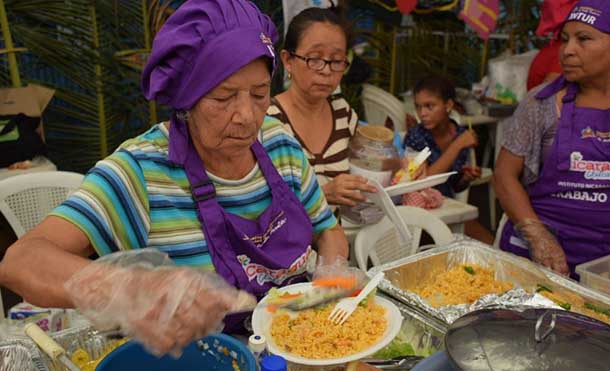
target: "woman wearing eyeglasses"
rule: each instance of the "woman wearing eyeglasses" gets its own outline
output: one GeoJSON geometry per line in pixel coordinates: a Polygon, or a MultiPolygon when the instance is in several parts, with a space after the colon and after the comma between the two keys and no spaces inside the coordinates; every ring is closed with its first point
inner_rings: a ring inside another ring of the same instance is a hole
{"type": "Polygon", "coordinates": [[[352,206],[365,199],[361,191],[373,192],[374,188],[368,184],[365,178],[349,174],[348,149],[349,140],[354,135],[358,121],[357,116],[345,99],[331,95],[340,84],[343,74],[349,66],[347,55],[348,37],[344,20],[337,14],[336,9],[308,8],[293,18],[288,28],[281,57],[287,75],[291,82],[290,87],[284,92],[274,97],[267,113],[283,122],[286,129],[300,142],[310,163],[315,170],[318,180],[330,205],[345,205],[352,206]]]}

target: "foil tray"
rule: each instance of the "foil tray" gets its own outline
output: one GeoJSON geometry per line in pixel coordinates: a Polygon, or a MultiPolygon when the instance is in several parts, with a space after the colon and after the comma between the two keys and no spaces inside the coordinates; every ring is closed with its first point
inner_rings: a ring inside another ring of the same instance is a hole
{"type": "MultiPolygon", "coordinates": [[[[15,336],[9,339],[0,340],[0,371],[63,371],[66,369],[60,364],[53,361],[36,346],[34,342],[24,336],[15,336]]],[[[93,360],[104,355],[113,340],[101,335],[89,325],[80,325],[51,335],[66,350],[69,357],[78,349],[85,350],[93,360]]],[[[442,348],[444,333],[442,328],[435,327],[413,316],[411,309],[403,303],[391,297],[386,297],[398,307],[404,318],[403,326],[407,323],[412,330],[409,335],[410,341],[416,351],[420,349],[438,349],[442,348]]],[[[289,364],[289,371],[328,371],[343,370],[343,368],[335,366],[323,368],[289,364]]]]}
{"type": "Polygon", "coordinates": [[[385,279],[378,285],[382,291],[404,304],[412,316],[432,327],[446,331],[452,322],[463,315],[479,309],[494,307],[505,308],[519,307],[540,308],[548,307],[559,308],[556,304],[545,297],[535,293],[538,283],[552,288],[555,292],[568,296],[577,295],[585,301],[604,308],[610,308],[610,298],[581,285],[577,282],[559,275],[536,264],[527,259],[495,249],[477,241],[465,237],[461,237],[449,245],[432,249],[370,269],[367,273],[371,277],[379,271],[385,272],[385,279]],[[495,271],[495,279],[513,283],[514,289],[501,296],[493,295],[484,296],[474,304],[455,305],[436,308],[429,305],[427,301],[411,291],[420,282],[429,280],[437,274],[462,264],[476,264],[495,271]]]}
{"type": "MultiPolygon", "coordinates": [[[[0,371],[64,371],[65,369],[60,363],[53,361],[37,347],[35,343],[25,336],[16,336],[6,339],[0,340],[0,371]]],[[[116,339],[110,339],[100,334],[90,326],[83,325],[52,334],[51,336],[66,350],[69,358],[77,349],[85,350],[91,359],[96,359],[103,356],[116,339]]]]}
{"type": "Polygon", "coordinates": [[[25,339],[7,339],[0,342],[0,371],[48,371],[48,368],[42,359],[42,356],[34,343],[25,339]]]}
{"type": "Polygon", "coordinates": [[[411,310],[410,307],[399,301],[391,297],[385,297],[397,306],[403,317],[403,327],[406,323],[413,330],[410,337],[410,342],[413,346],[417,355],[425,356],[425,354],[420,354],[417,349],[431,348],[437,351],[444,347],[444,337],[446,333],[444,328],[438,327],[433,323],[417,318],[411,310]]]}

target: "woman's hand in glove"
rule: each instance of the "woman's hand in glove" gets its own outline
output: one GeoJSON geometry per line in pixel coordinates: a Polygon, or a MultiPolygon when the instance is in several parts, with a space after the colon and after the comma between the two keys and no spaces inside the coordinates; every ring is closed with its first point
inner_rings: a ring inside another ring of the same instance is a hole
{"type": "Polygon", "coordinates": [[[151,266],[147,264],[136,264],[125,266],[104,258],[90,264],[72,276],[65,286],[75,306],[99,328],[103,329],[120,328],[125,335],[133,337],[157,356],[170,352],[175,356],[179,356],[182,349],[192,341],[219,329],[223,318],[228,313],[252,308],[257,303],[253,297],[230,286],[217,273],[203,272],[190,268],[171,266],[151,266]]]}
{"type": "Polygon", "coordinates": [[[564,251],[555,237],[540,220],[526,219],[515,226],[516,229],[528,243],[532,260],[549,268],[563,275],[569,275],[570,272],[564,251]]]}

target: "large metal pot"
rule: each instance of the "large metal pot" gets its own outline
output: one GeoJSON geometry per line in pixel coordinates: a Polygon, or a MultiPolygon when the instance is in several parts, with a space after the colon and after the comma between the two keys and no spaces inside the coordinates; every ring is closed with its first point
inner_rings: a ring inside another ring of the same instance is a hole
{"type": "Polygon", "coordinates": [[[587,316],[557,309],[529,309],[522,311],[499,309],[488,309],[470,313],[456,320],[450,327],[445,339],[445,345],[450,361],[459,369],[470,371],[530,370],[543,371],[610,370],[610,326],[587,316]]]}

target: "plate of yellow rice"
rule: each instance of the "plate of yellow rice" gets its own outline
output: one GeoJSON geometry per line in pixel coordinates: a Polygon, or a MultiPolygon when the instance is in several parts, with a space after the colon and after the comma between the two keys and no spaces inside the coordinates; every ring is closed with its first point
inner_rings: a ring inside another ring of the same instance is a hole
{"type": "MultiPolygon", "coordinates": [[[[373,296],[357,308],[343,325],[335,325],[327,319],[334,307],[335,303],[320,307],[297,312],[279,310],[274,312],[270,311],[267,302],[270,298],[267,296],[261,300],[253,312],[252,321],[254,333],[265,335],[269,351],[293,363],[312,366],[325,366],[343,364],[367,357],[389,344],[401,329],[402,316],[398,308],[387,299],[377,296],[373,296]]],[[[279,289],[279,294],[299,294],[312,289],[311,283],[300,283],[279,289]]]]}

